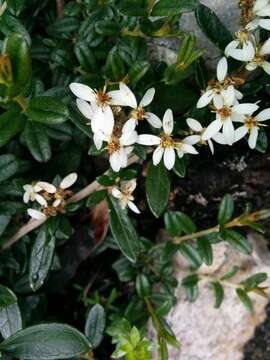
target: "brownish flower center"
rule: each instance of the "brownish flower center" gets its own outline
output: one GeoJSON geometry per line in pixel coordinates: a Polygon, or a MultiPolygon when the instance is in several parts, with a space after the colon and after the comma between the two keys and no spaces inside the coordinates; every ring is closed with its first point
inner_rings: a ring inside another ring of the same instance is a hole
{"type": "Polygon", "coordinates": [[[137,108],[131,111],[130,116],[135,119],[138,120],[143,120],[145,117],[145,112],[144,108],[140,107],[137,108]]]}
{"type": "Polygon", "coordinates": [[[222,108],[217,110],[217,111],[221,118],[223,120],[229,117],[231,114],[232,113],[231,108],[230,108],[226,106],[225,106],[222,108]]]}
{"type": "Polygon", "coordinates": [[[251,116],[246,116],[245,121],[245,126],[249,129],[250,129],[258,125],[256,120],[257,119],[251,116]]]}
{"type": "Polygon", "coordinates": [[[99,90],[97,91],[96,92],[96,97],[98,106],[105,106],[110,104],[110,100],[111,100],[110,96],[107,94],[105,90],[99,90]]]}
{"type": "Polygon", "coordinates": [[[255,0],[240,0],[239,3],[239,4],[241,11],[241,16],[243,24],[246,24],[252,20],[254,16],[253,11],[253,7],[255,0]]]}
{"type": "Polygon", "coordinates": [[[107,146],[107,148],[109,155],[113,154],[114,152],[119,151],[121,147],[120,146],[119,138],[115,136],[112,136],[111,140],[110,141],[107,146]]]}
{"type": "Polygon", "coordinates": [[[161,144],[160,142],[161,147],[166,148],[174,146],[174,141],[170,136],[166,134],[162,134],[161,139],[161,144]]]}

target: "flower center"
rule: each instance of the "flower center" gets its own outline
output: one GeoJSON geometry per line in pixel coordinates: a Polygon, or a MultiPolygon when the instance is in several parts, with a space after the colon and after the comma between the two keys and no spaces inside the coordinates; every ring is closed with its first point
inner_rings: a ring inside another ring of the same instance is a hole
{"type": "Polygon", "coordinates": [[[258,124],[256,120],[257,119],[251,116],[247,116],[245,119],[245,123],[244,121],[246,127],[249,129],[253,128],[254,127],[258,126],[258,124]]]}
{"type": "Polygon", "coordinates": [[[239,4],[241,11],[241,16],[245,23],[246,23],[250,22],[253,18],[254,16],[253,11],[253,7],[255,0],[240,0],[239,3],[239,4]]]}
{"type": "Polygon", "coordinates": [[[222,108],[217,110],[217,111],[220,116],[222,120],[224,120],[230,116],[232,112],[231,110],[232,109],[226,106],[225,106],[222,108]]]}
{"type": "Polygon", "coordinates": [[[166,148],[175,146],[174,145],[174,141],[169,135],[165,134],[164,133],[161,137],[161,144],[160,142],[161,147],[166,148]]]}
{"type": "Polygon", "coordinates": [[[248,39],[249,41],[249,33],[246,29],[242,29],[236,33],[237,38],[238,38],[242,45],[247,42],[248,39]]]}
{"type": "Polygon", "coordinates": [[[130,114],[132,118],[133,118],[137,120],[143,120],[145,117],[145,111],[143,107],[139,107],[136,109],[132,110],[130,114]]]}
{"type": "Polygon", "coordinates": [[[119,138],[115,136],[112,136],[110,141],[107,146],[107,148],[109,155],[113,154],[115,152],[119,151],[121,147],[120,145],[119,138]]]}
{"type": "Polygon", "coordinates": [[[258,65],[261,65],[265,60],[264,56],[260,55],[257,53],[255,56],[253,61],[258,65]]]}
{"type": "Polygon", "coordinates": [[[107,92],[103,90],[99,90],[97,91],[96,92],[96,101],[99,107],[100,106],[105,106],[110,104],[111,97],[106,93],[107,92]]]}

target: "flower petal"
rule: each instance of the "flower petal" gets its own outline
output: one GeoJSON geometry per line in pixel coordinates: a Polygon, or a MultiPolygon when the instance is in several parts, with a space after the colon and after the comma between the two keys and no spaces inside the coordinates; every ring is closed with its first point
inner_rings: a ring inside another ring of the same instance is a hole
{"type": "Polygon", "coordinates": [[[214,147],[213,143],[211,139],[210,138],[207,142],[209,147],[212,154],[214,154],[214,147]]]}
{"type": "Polygon", "coordinates": [[[139,104],[139,107],[145,107],[149,105],[152,101],[155,94],[155,88],[152,88],[148,89],[142,99],[139,104]]]}
{"type": "Polygon", "coordinates": [[[219,132],[211,138],[213,139],[213,140],[219,144],[223,145],[227,145],[227,143],[225,139],[223,134],[219,132]]]}
{"type": "Polygon", "coordinates": [[[100,150],[102,147],[103,142],[102,137],[101,139],[99,135],[100,133],[101,132],[97,132],[93,134],[93,140],[97,150],[100,150]]]}
{"type": "Polygon", "coordinates": [[[257,104],[249,103],[243,103],[241,104],[235,105],[232,107],[232,111],[237,113],[239,114],[246,115],[250,115],[257,110],[258,110],[259,106],[257,104]]]}
{"type": "Polygon", "coordinates": [[[261,65],[261,66],[265,72],[269,75],[270,75],[270,63],[268,61],[264,61],[261,65]]]}
{"type": "Polygon", "coordinates": [[[28,215],[32,218],[38,220],[46,220],[46,215],[42,213],[42,212],[35,209],[34,209],[31,208],[27,210],[28,215]]]}
{"type": "Polygon", "coordinates": [[[213,98],[213,103],[215,108],[217,109],[221,109],[224,105],[224,100],[225,100],[221,94],[215,94],[215,96],[213,98]]]}
{"type": "Polygon", "coordinates": [[[264,121],[265,121],[270,119],[270,108],[268,108],[263,110],[257,115],[256,116],[256,120],[261,121],[259,122],[264,121]]]}
{"type": "Polygon", "coordinates": [[[269,31],[270,29],[270,19],[260,19],[259,21],[259,25],[260,27],[265,29],[269,31]]]}
{"type": "Polygon", "coordinates": [[[132,145],[137,142],[138,136],[137,132],[135,131],[134,131],[130,133],[123,133],[120,138],[120,144],[123,146],[128,146],[132,145]]]}
{"type": "Polygon", "coordinates": [[[70,187],[76,182],[78,177],[77,173],[70,173],[70,174],[65,177],[64,177],[59,186],[62,189],[66,189],[70,187]]]}
{"type": "Polygon", "coordinates": [[[234,138],[234,142],[236,142],[243,138],[248,132],[248,131],[247,127],[243,125],[244,126],[241,126],[235,130],[234,138]]]}
{"type": "Polygon", "coordinates": [[[166,147],[164,151],[164,161],[165,167],[169,170],[171,170],[173,167],[175,163],[175,152],[173,147],[166,147]]]}
{"type": "Polygon", "coordinates": [[[184,143],[182,143],[181,149],[183,153],[196,154],[198,154],[198,151],[191,145],[184,143]]]}
{"type": "Polygon", "coordinates": [[[222,57],[218,63],[217,68],[217,78],[219,82],[225,81],[224,80],[227,74],[228,70],[228,65],[226,57],[222,57]]]}
{"type": "Polygon", "coordinates": [[[93,110],[90,104],[86,101],[78,98],[77,100],[76,98],[76,103],[79,110],[87,119],[91,119],[93,116],[93,110]]]}
{"type": "Polygon", "coordinates": [[[160,163],[162,157],[164,152],[164,148],[163,148],[160,146],[158,146],[153,153],[153,164],[156,165],[160,163]]]}
{"type": "Polygon", "coordinates": [[[26,191],[23,196],[23,201],[24,203],[28,203],[30,199],[30,195],[29,192],[26,191]]]}
{"type": "Polygon", "coordinates": [[[214,136],[220,130],[222,126],[222,121],[220,119],[216,119],[208,126],[202,136],[203,141],[204,140],[208,140],[214,136]]]}
{"type": "Polygon", "coordinates": [[[231,120],[231,118],[229,118],[223,122],[223,133],[224,137],[228,144],[228,145],[232,145],[234,141],[234,128],[233,124],[231,120]]]}
{"type": "Polygon", "coordinates": [[[139,135],[137,141],[138,144],[151,146],[155,145],[159,145],[161,140],[158,136],[147,134],[141,134],[143,135],[139,135]]]}
{"type": "Polygon", "coordinates": [[[223,96],[225,104],[229,106],[233,104],[236,97],[236,95],[235,90],[233,85],[230,85],[229,87],[221,92],[222,97],[223,96]]]}
{"type": "Polygon", "coordinates": [[[128,201],[128,202],[127,204],[130,209],[134,212],[138,214],[140,214],[140,210],[138,208],[132,201],[128,201]]]}
{"type": "Polygon", "coordinates": [[[69,86],[71,91],[72,91],[75,96],[83,100],[93,102],[91,101],[95,101],[96,97],[94,92],[93,89],[86,85],[79,83],[71,83],[69,86]]]}
{"type": "Polygon", "coordinates": [[[201,137],[200,135],[192,135],[190,136],[189,136],[183,139],[183,142],[187,144],[192,145],[197,144],[199,141],[200,143],[201,137]]]}
{"type": "Polygon", "coordinates": [[[124,106],[128,106],[132,108],[137,108],[137,101],[135,96],[128,86],[122,82],[121,82],[119,86],[119,90],[112,91],[107,94],[111,97],[111,104],[113,105],[124,106]]]}
{"type": "Polygon", "coordinates": [[[113,171],[118,172],[119,172],[119,171],[121,167],[121,160],[119,152],[114,152],[114,153],[110,155],[109,159],[110,165],[113,171]]]}
{"type": "Polygon", "coordinates": [[[267,40],[266,40],[262,46],[259,51],[259,54],[265,56],[263,55],[267,55],[270,54],[270,38],[267,40]]]}
{"type": "Polygon", "coordinates": [[[226,47],[224,52],[227,57],[229,56],[229,52],[231,49],[235,49],[239,46],[240,42],[238,39],[234,39],[236,40],[231,41],[226,47]]]}
{"type": "Polygon", "coordinates": [[[211,90],[207,90],[199,99],[196,106],[198,108],[202,108],[208,105],[212,100],[214,96],[214,92],[211,88],[211,90]]]}
{"type": "Polygon", "coordinates": [[[115,198],[120,199],[122,197],[122,193],[121,192],[117,187],[113,187],[112,190],[112,194],[115,198]]]}
{"type": "Polygon", "coordinates": [[[252,149],[254,149],[256,146],[258,135],[258,129],[257,127],[253,127],[250,132],[250,135],[248,141],[249,147],[252,149]]]}
{"type": "Polygon", "coordinates": [[[41,189],[42,190],[43,190],[49,193],[55,193],[56,191],[56,187],[54,185],[47,182],[41,181],[37,182],[36,185],[38,185],[41,189]]]}
{"type": "Polygon", "coordinates": [[[145,115],[145,117],[149,124],[155,128],[160,128],[162,127],[162,123],[158,116],[150,112],[146,112],[145,115]]]}
{"type": "Polygon", "coordinates": [[[167,109],[163,117],[163,129],[166,134],[169,135],[172,133],[173,127],[173,114],[171,109],[167,109]]]}
{"type": "Polygon", "coordinates": [[[193,131],[197,132],[201,132],[203,128],[201,124],[195,119],[191,118],[187,118],[186,121],[186,122],[190,129],[191,128],[193,131]]]}

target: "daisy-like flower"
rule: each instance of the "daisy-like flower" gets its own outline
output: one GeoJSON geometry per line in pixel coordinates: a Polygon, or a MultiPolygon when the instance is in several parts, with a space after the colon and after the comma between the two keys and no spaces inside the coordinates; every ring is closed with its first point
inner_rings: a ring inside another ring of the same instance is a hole
{"type": "Polygon", "coordinates": [[[106,148],[109,154],[109,159],[111,167],[116,173],[122,168],[127,166],[129,152],[130,153],[133,149],[132,145],[136,143],[138,135],[135,129],[135,125],[134,121],[130,120],[125,123],[121,130],[115,129],[114,124],[115,126],[114,118],[112,110],[108,107],[106,123],[103,119],[103,126],[98,131],[96,135],[102,141],[108,142],[106,148]]]}
{"type": "Polygon", "coordinates": [[[160,137],[154,135],[144,134],[138,136],[138,143],[142,145],[147,145],[149,146],[158,145],[153,154],[153,164],[155,165],[159,164],[163,156],[165,166],[169,171],[173,168],[175,161],[175,150],[180,158],[186,153],[194,154],[198,153],[195,148],[191,145],[187,144],[183,141],[175,141],[171,136],[173,129],[173,114],[171,110],[167,109],[164,115],[163,120],[163,132],[160,137]]]}
{"type": "Polygon", "coordinates": [[[259,131],[259,128],[266,125],[260,123],[270,119],[270,108],[269,108],[262,111],[258,114],[256,116],[252,116],[251,113],[249,116],[245,116],[241,121],[238,121],[243,123],[243,125],[236,129],[235,132],[235,142],[241,139],[247,134],[249,134],[248,143],[250,148],[253,149],[256,147],[257,140],[259,131]]]}
{"type": "Polygon", "coordinates": [[[133,201],[134,201],[134,197],[132,194],[134,191],[137,185],[136,180],[130,180],[132,181],[125,182],[120,188],[114,187],[112,189],[112,195],[119,200],[120,205],[122,209],[124,209],[128,206],[132,211],[138,214],[140,213],[140,211],[133,201]]]}
{"type": "Polygon", "coordinates": [[[238,85],[239,79],[228,76],[228,65],[227,60],[224,56],[218,63],[217,68],[217,81],[210,81],[208,86],[205,91],[200,98],[197,103],[197,108],[202,108],[208,105],[213,101],[215,106],[221,106],[227,98],[232,96],[236,99],[240,99],[244,96],[236,89],[235,89],[234,85],[238,85]]]}
{"type": "Polygon", "coordinates": [[[247,20],[249,20],[248,24],[246,26],[247,29],[251,31],[255,30],[259,27],[263,28],[267,30],[270,30],[270,19],[265,19],[265,17],[270,17],[270,4],[269,0],[256,0],[253,5],[248,14],[248,16],[247,20]]]}
{"type": "Polygon", "coordinates": [[[230,56],[235,59],[240,61],[244,61],[245,62],[250,61],[254,58],[255,54],[256,43],[254,35],[250,34],[249,30],[244,29],[242,29],[236,33],[236,39],[232,41],[226,46],[225,50],[225,54],[228,58],[230,56]]]}
{"type": "Polygon", "coordinates": [[[77,173],[70,173],[70,174],[63,178],[62,181],[61,181],[58,189],[55,188],[54,197],[55,200],[53,201],[52,206],[55,207],[59,206],[64,200],[67,194],[68,195],[69,194],[69,190],[66,190],[69,188],[76,182],[78,177],[77,173]]]}
{"type": "Polygon", "coordinates": [[[33,219],[38,220],[46,220],[47,216],[42,212],[38,210],[30,208],[27,211],[28,215],[33,219]]]}
{"type": "Polygon", "coordinates": [[[222,133],[228,145],[232,145],[234,141],[234,132],[235,132],[233,124],[234,121],[241,121],[245,115],[249,115],[258,109],[258,105],[250,103],[237,104],[234,101],[232,96],[225,104],[221,107],[216,108],[215,113],[216,111],[216,119],[207,127],[202,136],[202,140],[208,140],[212,138],[222,129],[222,133]]]}
{"type": "Polygon", "coordinates": [[[256,69],[258,67],[262,67],[265,72],[270,75],[270,62],[266,61],[266,57],[270,55],[270,38],[261,46],[257,47],[256,52],[254,56],[251,60],[251,61],[246,64],[246,66],[245,66],[248,71],[252,71],[256,69]]]}
{"type": "Polygon", "coordinates": [[[23,199],[24,203],[28,203],[30,201],[37,201],[40,205],[45,206],[47,205],[47,202],[42,195],[41,195],[38,193],[42,191],[42,187],[40,187],[38,183],[37,183],[33,185],[31,184],[25,184],[23,187],[23,188],[25,192],[23,196],[23,199]]]}

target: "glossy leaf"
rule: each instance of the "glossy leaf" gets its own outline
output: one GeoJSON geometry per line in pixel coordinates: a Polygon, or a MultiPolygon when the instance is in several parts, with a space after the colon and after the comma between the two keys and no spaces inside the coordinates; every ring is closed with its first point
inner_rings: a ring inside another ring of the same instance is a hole
{"type": "Polygon", "coordinates": [[[30,100],[26,113],[30,120],[47,124],[57,124],[65,122],[67,120],[68,112],[66,105],[62,101],[52,97],[48,96],[40,96],[34,98],[30,100]]]}
{"type": "Polygon", "coordinates": [[[15,156],[11,154],[5,154],[0,156],[0,170],[1,168],[0,176],[0,182],[1,182],[8,179],[14,175],[19,169],[19,162],[15,156]]]}
{"type": "Polygon", "coordinates": [[[25,118],[24,118],[23,114],[19,113],[17,109],[11,109],[7,111],[0,115],[0,147],[1,147],[7,144],[15,135],[21,131],[24,125],[25,118]]]}
{"type": "Polygon", "coordinates": [[[32,122],[28,122],[25,128],[24,135],[25,141],[28,148],[35,160],[43,163],[48,161],[51,157],[51,148],[49,139],[46,131],[44,126],[41,124],[32,122]]]}
{"type": "Polygon", "coordinates": [[[201,256],[203,262],[207,265],[211,265],[213,261],[213,252],[211,244],[208,238],[206,237],[200,237],[202,238],[198,238],[197,241],[198,250],[201,256]]]}
{"type": "Polygon", "coordinates": [[[99,304],[95,304],[91,309],[88,314],[86,321],[85,328],[85,334],[89,340],[92,345],[93,349],[97,348],[101,342],[103,338],[103,334],[105,329],[106,318],[104,308],[99,304]]]}
{"type": "Polygon", "coordinates": [[[18,307],[16,295],[8,288],[4,286],[0,285],[0,331],[3,338],[7,338],[18,331],[22,328],[22,321],[19,307],[18,307]]]}
{"type": "Polygon", "coordinates": [[[183,241],[178,247],[178,248],[181,253],[188,261],[191,265],[192,267],[197,268],[201,265],[202,261],[201,257],[197,249],[191,245],[189,241],[183,241]]]}
{"type": "Polygon", "coordinates": [[[144,297],[149,295],[151,287],[147,276],[144,274],[138,274],[136,278],[136,288],[137,292],[140,297],[144,298],[144,297]]]}
{"type": "Polygon", "coordinates": [[[227,241],[230,245],[234,247],[241,252],[245,254],[251,254],[252,250],[252,248],[251,244],[248,239],[241,234],[233,230],[229,230],[227,229],[222,232],[222,238],[227,241]]]}
{"type": "Polygon", "coordinates": [[[257,273],[253,275],[252,275],[242,282],[242,284],[245,288],[247,291],[255,288],[260,284],[266,280],[267,278],[267,274],[263,272],[259,273],[257,273]]]}
{"type": "Polygon", "coordinates": [[[232,217],[234,210],[234,202],[233,198],[230,194],[226,194],[223,198],[220,204],[218,216],[218,223],[221,225],[223,225],[227,223],[232,217]]]}
{"type": "Polygon", "coordinates": [[[252,313],[254,310],[253,304],[251,299],[245,290],[239,288],[235,290],[237,291],[236,292],[238,297],[243,304],[247,309],[249,311],[252,313]]]}
{"type": "Polygon", "coordinates": [[[172,16],[180,14],[185,12],[189,12],[195,10],[199,3],[199,1],[197,0],[159,0],[152,9],[151,16],[172,16]]]}
{"type": "Polygon", "coordinates": [[[224,291],[223,287],[220,282],[216,281],[211,283],[212,284],[215,295],[215,303],[214,307],[217,308],[219,308],[221,305],[224,298],[224,291]]]}

